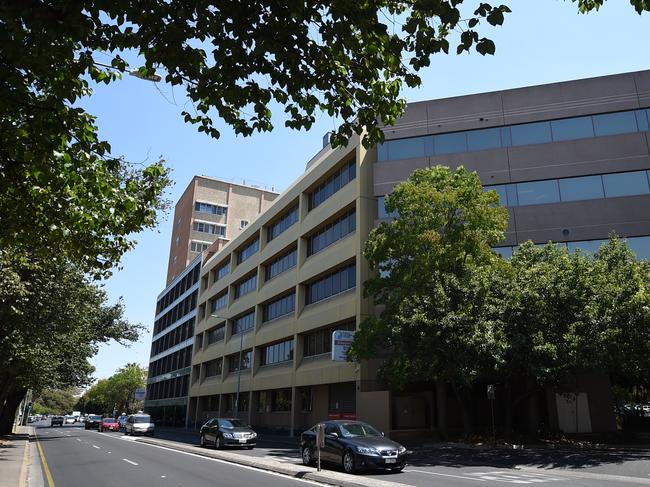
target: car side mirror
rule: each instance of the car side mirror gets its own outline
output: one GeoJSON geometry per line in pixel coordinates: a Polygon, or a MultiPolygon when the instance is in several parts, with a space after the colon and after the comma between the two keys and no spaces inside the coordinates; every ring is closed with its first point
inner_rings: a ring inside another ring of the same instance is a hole
{"type": "Polygon", "coordinates": [[[381,435],[381,436],[385,436],[385,434],[382,430],[381,435]]]}
{"type": "Polygon", "coordinates": [[[330,433],[326,436],[334,437],[332,438],[337,438],[339,437],[338,433],[334,432],[330,433]]]}

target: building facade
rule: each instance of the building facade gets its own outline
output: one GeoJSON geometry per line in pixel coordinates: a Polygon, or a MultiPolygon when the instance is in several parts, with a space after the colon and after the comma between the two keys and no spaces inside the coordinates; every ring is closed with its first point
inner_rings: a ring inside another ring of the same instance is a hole
{"type": "MultiPolygon", "coordinates": [[[[370,229],[387,216],[382,199],[415,169],[439,164],[476,170],[486,188],[497,190],[511,217],[505,241],[496,250],[507,257],[515,246],[528,240],[541,244],[551,241],[591,251],[613,231],[627,238],[639,258],[650,258],[650,71],[625,74],[409,104],[404,117],[394,126],[385,128],[386,142],[367,151],[354,136],[346,149],[325,147],[307,164],[307,169],[264,213],[202,264],[189,388],[188,423],[198,425],[210,416],[238,415],[259,428],[280,428],[293,433],[328,417],[356,417],[370,422],[395,437],[429,435],[461,425],[454,402],[445,385],[419,384],[399,392],[389,390],[375,377],[379,360],[357,364],[330,360],[332,331],[355,328],[376,310],[362,292],[364,282],[372,273],[361,254],[370,229]]],[[[612,430],[611,396],[606,377],[590,376],[575,379],[581,394],[573,408],[590,431],[612,430]]],[[[553,390],[531,400],[530,409],[541,409],[549,427],[569,431],[566,416],[572,405],[562,404],[553,390]]],[[[475,406],[489,408],[484,397],[475,406]]]]}
{"type": "Polygon", "coordinates": [[[266,210],[277,196],[276,192],[252,186],[232,183],[205,176],[195,176],[187,187],[175,207],[168,265],[167,286],[176,277],[185,270],[188,265],[214,242],[218,240],[227,241],[237,236],[248,223],[260,213],[266,210]]]}

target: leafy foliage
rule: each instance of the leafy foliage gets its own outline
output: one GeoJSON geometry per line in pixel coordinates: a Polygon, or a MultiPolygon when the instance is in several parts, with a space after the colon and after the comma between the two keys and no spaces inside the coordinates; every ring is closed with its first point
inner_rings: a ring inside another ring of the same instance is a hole
{"type": "Polygon", "coordinates": [[[70,414],[74,409],[77,399],[76,395],[80,392],[75,388],[66,388],[64,389],[45,389],[33,398],[33,405],[31,411],[35,414],[70,414]]]}
{"type": "Polygon", "coordinates": [[[131,412],[136,409],[141,405],[136,403],[134,396],[136,389],[145,387],[145,381],[147,374],[147,370],[135,363],[131,363],[122,368],[118,369],[115,374],[106,379],[101,379],[83,394],[78,403],[78,407],[88,413],[112,413],[115,406],[119,409],[118,414],[121,412],[131,412]]]}

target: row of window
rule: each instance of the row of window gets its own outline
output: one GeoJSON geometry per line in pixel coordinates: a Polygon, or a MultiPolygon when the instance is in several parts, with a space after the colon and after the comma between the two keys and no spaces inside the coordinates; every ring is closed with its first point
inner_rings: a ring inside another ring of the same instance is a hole
{"type": "Polygon", "coordinates": [[[227,358],[228,364],[228,372],[235,372],[240,370],[246,370],[251,368],[252,362],[252,350],[248,350],[241,353],[241,363],[240,360],[240,353],[236,353],[228,356],[227,358]]]}
{"type": "Polygon", "coordinates": [[[213,282],[215,282],[221,279],[230,273],[230,263],[231,262],[227,261],[224,263],[216,269],[212,271],[213,275],[213,282]]]}
{"type": "Polygon", "coordinates": [[[310,256],[320,251],[349,234],[356,230],[356,210],[352,209],[320,229],[315,233],[308,237],[307,244],[307,255],[310,256]]]}
{"type": "Polygon", "coordinates": [[[219,341],[223,340],[225,336],[225,324],[222,324],[207,331],[206,336],[207,334],[207,344],[210,345],[219,341]]]}
{"type": "Polygon", "coordinates": [[[237,264],[241,264],[253,255],[259,250],[259,238],[258,237],[241,250],[237,253],[237,264]]]}
{"type": "Polygon", "coordinates": [[[295,308],[295,292],[275,300],[265,305],[263,309],[263,322],[267,322],[294,312],[295,308]]]}
{"type": "Polygon", "coordinates": [[[255,312],[253,311],[245,315],[241,316],[233,321],[232,326],[232,335],[238,334],[244,332],[253,328],[255,324],[255,312]]]}
{"type": "Polygon", "coordinates": [[[221,358],[207,362],[205,365],[205,378],[208,378],[221,375],[222,373],[222,364],[223,362],[221,358]]]}
{"type": "Polygon", "coordinates": [[[242,281],[235,285],[235,299],[237,299],[252,292],[256,290],[257,286],[257,274],[255,274],[242,281]]]}
{"type": "Polygon", "coordinates": [[[356,162],[354,159],[346,164],[326,179],[314,190],[309,195],[309,209],[310,211],[317,207],[332,196],[356,177],[356,162]]]}
{"type": "Polygon", "coordinates": [[[168,291],[157,301],[156,314],[157,314],[167,307],[194,285],[198,282],[201,268],[201,264],[198,264],[182,278],[168,291]]]}
{"type": "MultiPolygon", "coordinates": [[[[642,260],[650,260],[650,236],[641,236],[639,237],[628,237],[626,239],[630,248],[636,255],[637,259],[642,260]]],[[[600,247],[600,246],[609,241],[606,239],[566,242],[556,242],[556,245],[566,246],[572,252],[579,249],[582,252],[595,253],[600,247]]],[[[497,247],[493,249],[505,258],[510,258],[517,246],[508,246],[506,247],[497,247]]],[[[537,244],[541,246],[546,244],[537,244]]]]}
{"type": "Polygon", "coordinates": [[[227,207],[208,203],[196,202],[195,201],[194,210],[198,212],[226,216],[227,214],[227,207]]]}
{"type": "Polygon", "coordinates": [[[172,372],[176,370],[191,366],[192,345],[184,348],[150,363],[148,376],[149,378],[172,372]]]}
{"type": "Polygon", "coordinates": [[[265,266],[265,277],[266,281],[270,280],[282,273],[296,266],[297,262],[297,246],[287,252],[281,255],[265,266]]]}
{"type": "Polygon", "coordinates": [[[188,396],[189,384],[189,375],[184,375],[182,376],[167,380],[154,383],[148,385],[146,391],[146,400],[152,400],[163,399],[188,396]]]}
{"type": "Polygon", "coordinates": [[[202,252],[206,250],[207,250],[210,245],[210,244],[202,242],[192,241],[191,240],[190,250],[193,252],[202,252]]]}
{"type": "Polygon", "coordinates": [[[182,342],[193,337],[194,333],[194,327],[195,319],[192,317],[180,326],[152,342],[151,351],[150,356],[154,356],[167,350],[172,347],[177,345],[182,342]]]}
{"type": "Polygon", "coordinates": [[[228,304],[228,296],[227,292],[226,292],[214,298],[210,302],[210,310],[212,314],[219,310],[225,308],[228,304]]]}
{"type": "Polygon", "coordinates": [[[291,361],[293,360],[294,350],[294,341],[292,337],[291,339],[264,347],[261,354],[261,366],[291,361]]]}
{"type": "Polygon", "coordinates": [[[423,136],[405,139],[390,140],[378,145],[377,161],[395,160],[512,147],[628,133],[649,131],[650,108],[595,115],[529,123],[435,135],[423,136]]]}
{"type": "Polygon", "coordinates": [[[332,349],[332,335],[334,331],[343,330],[354,331],[356,328],[354,321],[332,326],[306,334],[304,336],[304,356],[306,357],[330,353],[332,349]]]}
{"type": "Polygon", "coordinates": [[[308,305],[317,302],[355,287],[356,283],[356,264],[352,264],[344,268],[333,272],[307,285],[306,290],[306,304],[308,305]]]}
{"type": "Polygon", "coordinates": [[[299,215],[299,208],[297,204],[289,209],[278,221],[267,228],[267,240],[269,242],[281,234],[289,228],[298,221],[299,215]]]}
{"type": "Polygon", "coordinates": [[[220,225],[202,222],[193,221],[193,230],[197,232],[207,233],[217,235],[224,237],[226,236],[226,227],[220,225]]]}
{"type": "Polygon", "coordinates": [[[154,325],[153,334],[156,335],[192,311],[196,308],[198,291],[196,289],[192,294],[186,297],[170,310],[155,321],[154,325]]]}
{"type": "Polygon", "coordinates": [[[486,186],[485,190],[495,190],[499,194],[501,204],[510,207],[596,199],[603,199],[627,196],[644,195],[650,194],[650,171],[631,171],[617,173],[546,180],[490,186],[486,186]]]}

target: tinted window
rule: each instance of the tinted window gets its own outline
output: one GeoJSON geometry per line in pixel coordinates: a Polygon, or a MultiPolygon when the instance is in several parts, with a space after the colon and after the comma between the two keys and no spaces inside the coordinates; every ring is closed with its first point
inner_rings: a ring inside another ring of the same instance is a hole
{"type": "Polygon", "coordinates": [[[591,117],[581,117],[569,119],[552,121],[551,124],[553,140],[556,141],[569,140],[583,138],[593,137],[594,133],[591,117]]]}
{"type": "Polygon", "coordinates": [[[503,206],[508,206],[506,189],[506,185],[498,185],[494,186],[488,186],[484,189],[488,190],[492,190],[496,191],[499,196],[499,204],[503,206]]]}
{"type": "Polygon", "coordinates": [[[513,253],[513,247],[498,247],[493,249],[493,250],[504,258],[507,259],[511,258],[513,253]]]}
{"type": "Polygon", "coordinates": [[[601,176],[588,176],[584,177],[559,179],[560,191],[562,201],[573,201],[595,199],[599,199],[604,197],[602,182],[601,176]]]}
{"type": "Polygon", "coordinates": [[[550,122],[538,122],[536,123],[532,123],[512,126],[511,131],[512,145],[517,146],[550,142],[552,139],[551,135],[550,122]]]}
{"type": "Polygon", "coordinates": [[[134,422],[137,423],[150,423],[151,419],[150,416],[137,416],[135,417],[134,418],[134,422]]]}
{"type": "Polygon", "coordinates": [[[506,184],[507,202],[509,207],[511,207],[518,206],[519,203],[517,193],[517,185],[515,184],[508,184],[507,186],[506,184]]]}
{"type": "Polygon", "coordinates": [[[388,155],[389,159],[404,159],[420,157],[424,157],[425,153],[424,142],[424,137],[419,137],[415,138],[387,141],[388,149],[388,155]]]}
{"type": "Polygon", "coordinates": [[[567,246],[570,251],[573,252],[578,249],[583,253],[595,253],[606,240],[593,240],[591,241],[567,242],[567,246]]]}
{"type": "Polygon", "coordinates": [[[267,281],[284,272],[296,266],[297,258],[297,248],[295,248],[277,258],[266,266],[265,278],[267,281]]]}
{"type": "Polygon", "coordinates": [[[650,131],[650,123],[649,116],[650,110],[638,110],[634,113],[636,114],[637,125],[639,131],[650,131]]]}
{"type": "Polygon", "coordinates": [[[381,218],[394,218],[398,216],[398,212],[396,211],[389,213],[386,211],[385,206],[385,196],[379,196],[378,198],[377,196],[378,208],[378,217],[381,218]]]}
{"type": "Polygon", "coordinates": [[[219,420],[219,425],[224,428],[228,429],[232,429],[236,427],[248,427],[248,425],[244,422],[240,420],[236,419],[233,419],[229,420],[219,420]]]}
{"type": "Polygon", "coordinates": [[[640,195],[650,193],[650,189],[648,183],[648,179],[645,171],[636,171],[634,172],[602,175],[605,192],[605,196],[609,198],[614,197],[640,195]]]}
{"type": "Polygon", "coordinates": [[[380,432],[375,429],[371,426],[367,424],[363,423],[349,423],[340,425],[341,431],[344,437],[359,436],[381,436],[380,432]]]}
{"type": "Polygon", "coordinates": [[[434,136],[434,148],[435,154],[441,155],[444,154],[463,152],[467,151],[467,140],[465,131],[460,133],[454,133],[438,135],[434,136]]]}
{"type": "Polygon", "coordinates": [[[638,260],[650,260],[650,236],[644,236],[642,237],[638,237],[628,238],[628,243],[631,250],[635,253],[638,260]]]}
{"type": "Polygon", "coordinates": [[[469,151],[473,151],[497,148],[501,147],[501,143],[500,128],[492,128],[490,129],[476,130],[467,132],[467,146],[469,151]]]}
{"type": "Polygon", "coordinates": [[[612,135],[625,133],[636,132],[637,128],[636,118],[633,112],[623,112],[597,115],[593,117],[593,121],[595,133],[596,136],[612,135]]]}
{"type": "Polygon", "coordinates": [[[388,160],[388,148],[389,144],[386,142],[377,145],[377,160],[379,161],[383,161],[388,160]]]}
{"type": "Polygon", "coordinates": [[[549,181],[540,181],[525,183],[517,183],[517,189],[518,201],[519,205],[532,205],[559,202],[560,200],[558,185],[556,180],[549,181]]]}

